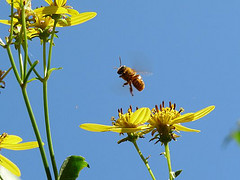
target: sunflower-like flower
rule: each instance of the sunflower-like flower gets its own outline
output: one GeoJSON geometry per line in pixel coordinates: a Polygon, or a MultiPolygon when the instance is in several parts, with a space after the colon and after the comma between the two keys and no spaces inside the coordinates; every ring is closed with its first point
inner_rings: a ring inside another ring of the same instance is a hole
{"type": "Polygon", "coordinates": [[[154,138],[150,139],[153,140],[157,139],[156,143],[160,141],[164,144],[165,144],[178,137],[177,135],[173,133],[175,131],[180,132],[178,131],[196,132],[200,132],[200,130],[192,129],[186,127],[181,125],[180,123],[182,123],[194,121],[199,119],[205,116],[211,112],[213,110],[214,110],[215,106],[210,106],[194,113],[187,113],[183,115],[180,114],[185,110],[181,107],[179,111],[176,110],[176,104],[171,104],[171,102],[169,103],[169,107],[164,107],[164,101],[161,105],[160,103],[160,108],[156,105],[154,109],[152,110],[153,114],[151,116],[150,120],[148,121],[150,125],[151,125],[153,129],[152,134],[153,136],[156,132],[158,133],[154,138]]]}
{"type": "Polygon", "coordinates": [[[148,121],[150,117],[151,112],[149,108],[141,108],[137,110],[134,112],[132,112],[132,108],[130,106],[127,113],[123,114],[122,109],[118,110],[118,114],[119,118],[117,120],[113,118],[112,119],[112,126],[107,125],[95,124],[88,123],[80,125],[80,128],[90,131],[97,132],[103,132],[110,131],[120,133],[132,133],[145,130],[149,128],[149,126],[145,124],[144,123],[148,121]]]}
{"type": "Polygon", "coordinates": [[[48,15],[62,15],[62,17],[58,20],[57,27],[73,26],[76,25],[83,23],[95,17],[98,14],[95,12],[88,12],[80,13],[76,10],[71,7],[66,5],[67,1],[68,0],[53,0],[55,1],[49,0],[45,0],[49,5],[49,6],[38,8],[33,11],[37,14],[48,15]]]}
{"type": "MultiPolygon", "coordinates": [[[[38,142],[31,142],[19,143],[23,140],[18,136],[14,135],[8,135],[7,133],[3,133],[0,137],[0,149],[5,148],[5,149],[16,150],[24,150],[36,148],[38,147],[38,142]]],[[[2,155],[0,153],[0,165],[4,167],[14,174],[14,175],[19,176],[21,175],[19,168],[12,162],[8,159],[2,155]]]]}
{"type": "Polygon", "coordinates": [[[38,8],[35,10],[35,12],[48,15],[51,14],[67,14],[72,16],[80,14],[79,13],[79,12],[71,7],[66,5],[67,1],[68,0],[53,0],[55,1],[49,0],[45,0],[45,2],[47,2],[49,6],[38,8]]]}
{"type": "MultiPolygon", "coordinates": [[[[72,26],[76,25],[81,24],[95,17],[98,14],[95,12],[88,12],[80,13],[76,10],[70,8],[70,6],[66,6],[66,1],[61,0],[57,0],[53,2],[52,0],[45,0],[51,6],[43,7],[32,10],[31,5],[31,0],[24,0],[24,4],[27,30],[26,28],[28,38],[31,39],[38,36],[40,37],[48,37],[51,33],[54,25],[54,21],[53,17],[59,17],[57,22],[56,27],[61,27],[72,26]],[[56,15],[58,16],[51,16],[56,15]]],[[[13,0],[13,7],[18,11],[14,13],[13,19],[14,29],[14,35],[19,35],[21,31],[21,15],[20,0],[13,0]]],[[[0,23],[8,25],[11,25],[11,20],[0,20],[0,23]]],[[[11,0],[5,0],[10,4],[11,4],[11,0]]]]}

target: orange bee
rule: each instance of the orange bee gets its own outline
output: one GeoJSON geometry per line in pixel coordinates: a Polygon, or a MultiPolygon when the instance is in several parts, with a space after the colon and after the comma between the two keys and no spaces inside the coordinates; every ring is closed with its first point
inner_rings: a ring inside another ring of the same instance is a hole
{"type": "Polygon", "coordinates": [[[130,92],[133,97],[133,92],[132,83],[133,85],[138,91],[142,91],[145,87],[144,81],[143,81],[141,76],[133,69],[124,65],[121,65],[121,57],[119,57],[120,65],[120,66],[117,71],[118,74],[120,74],[120,76],[118,76],[126,81],[123,85],[123,88],[125,85],[129,85],[130,87],[130,92]]]}

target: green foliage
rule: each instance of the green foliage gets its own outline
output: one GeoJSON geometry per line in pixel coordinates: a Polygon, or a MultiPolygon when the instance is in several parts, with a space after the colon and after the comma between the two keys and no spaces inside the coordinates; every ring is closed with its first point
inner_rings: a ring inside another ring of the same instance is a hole
{"type": "Polygon", "coordinates": [[[68,156],[64,161],[61,167],[59,175],[59,180],[74,180],[78,177],[79,173],[84,167],[88,167],[89,169],[89,164],[86,162],[84,157],[78,156],[68,156]]]}
{"type": "Polygon", "coordinates": [[[175,178],[181,174],[182,170],[176,170],[178,171],[174,172],[175,178]]]}
{"type": "Polygon", "coordinates": [[[240,144],[240,130],[233,132],[231,136],[232,136],[232,137],[238,144],[239,146],[240,144]]]}

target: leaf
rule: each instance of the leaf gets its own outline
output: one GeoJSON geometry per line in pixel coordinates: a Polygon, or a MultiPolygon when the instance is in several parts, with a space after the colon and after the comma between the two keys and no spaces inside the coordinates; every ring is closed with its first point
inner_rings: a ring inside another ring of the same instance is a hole
{"type": "Polygon", "coordinates": [[[31,82],[35,80],[39,80],[42,81],[38,78],[36,77],[34,78],[33,78],[27,81],[27,83],[31,82]]]}
{"type": "Polygon", "coordinates": [[[171,175],[174,180],[177,176],[179,176],[182,171],[183,170],[179,170],[175,172],[174,173],[172,170],[171,175]]]}
{"type": "Polygon", "coordinates": [[[49,77],[51,73],[56,70],[60,70],[64,68],[60,67],[58,68],[51,68],[48,73],[49,73],[49,77]]]}
{"type": "Polygon", "coordinates": [[[173,174],[175,174],[175,178],[181,174],[182,170],[178,170],[173,174]]]}
{"type": "Polygon", "coordinates": [[[73,156],[75,155],[71,156],[70,156],[65,159],[61,167],[59,175],[59,180],[74,180],[78,177],[79,173],[84,167],[88,167],[89,169],[89,164],[86,162],[84,157],[78,156],[73,156]]]}
{"type": "Polygon", "coordinates": [[[240,144],[240,130],[233,132],[231,136],[232,136],[232,137],[238,144],[239,146],[240,144]]]}

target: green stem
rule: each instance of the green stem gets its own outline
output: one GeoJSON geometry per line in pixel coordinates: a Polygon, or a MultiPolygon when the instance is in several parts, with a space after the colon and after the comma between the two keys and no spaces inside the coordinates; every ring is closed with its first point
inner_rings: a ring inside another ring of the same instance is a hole
{"type": "Polygon", "coordinates": [[[45,170],[48,180],[52,180],[50,171],[46,156],[45,151],[43,147],[42,141],[39,130],[38,131],[38,127],[36,123],[36,122],[29,100],[27,93],[26,86],[21,86],[22,90],[22,92],[24,99],[28,112],[32,125],[37,141],[38,141],[40,153],[41,155],[45,170]]]}
{"type": "Polygon", "coordinates": [[[46,60],[46,44],[47,40],[43,39],[43,63],[44,73],[44,77],[48,76],[47,75],[47,71],[46,60]]]}
{"type": "Polygon", "coordinates": [[[19,75],[15,62],[13,58],[13,57],[10,46],[8,43],[6,47],[10,62],[14,72],[16,78],[19,84],[22,84],[22,80],[19,75]]]}
{"type": "MultiPolygon", "coordinates": [[[[37,77],[41,82],[42,78],[36,70],[34,66],[33,71],[37,77]]],[[[33,64],[28,56],[28,62],[31,67],[33,64]]]]}
{"type": "Polygon", "coordinates": [[[55,33],[56,26],[58,21],[59,20],[55,19],[52,33],[50,41],[49,51],[48,58],[48,62],[47,71],[51,70],[50,69],[51,61],[52,54],[53,40],[55,33]]]}
{"type": "MultiPolygon", "coordinates": [[[[42,78],[36,70],[34,66],[33,71],[39,80],[42,81],[42,78]]],[[[28,62],[31,67],[33,64],[30,59],[30,57],[28,57],[28,62]]],[[[23,48],[23,43],[22,46],[23,48]]],[[[24,51],[25,53],[25,50],[24,51]]]]}
{"type": "Polygon", "coordinates": [[[28,79],[31,73],[35,67],[39,62],[40,61],[35,61],[31,67],[30,67],[26,76],[24,80],[24,84],[26,84],[28,81],[28,79]]]}
{"type": "Polygon", "coordinates": [[[169,179],[172,180],[173,180],[172,172],[171,163],[170,156],[169,143],[164,143],[165,149],[165,156],[167,160],[169,173],[169,179]]]}
{"type": "Polygon", "coordinates": [[[19,46],[17,50],[18,50],[18,57],[19,61],[20,71],[21,79],[24,79],[24,77],[23,74],[24,76],[23,71],[24,73],[23,64],[21,50],[21,46],[19,46]]]}
{"type": "Polygon", "coordinates": [[[47,81],[45,78],[43,81],[43,92],[44,108],[45,122],[47,138],[49,151],[51,159],[53,169],[55,178],[57,180],[58,178],[58,172],[56,163],[55,158],[53,147],[51,135],[50,124],[49,117],[48,106],[47,89],[47,81]]]}
{"type": "Polygon", "coordinates": [[[21,18],[22,22],[23,36],[24,36],[23,41],[23,46],[25,54],[24,55],[24,78],[25,78],[27,71],[28,54],[28,44],[27,39],[26,24],[25,11],[25,7],[22,0],[20,1],[21,7],[21,18]]]}
{"type": "MultiPolygon", "coordinates": [[[[50,122],[49,118],[48,105],[47,87],[48,73],[48,69],[46,65],[47,65],[46,60],[46,40],[44,40],[43,43],[43,60],[44,78],[42,82],[43,84],[43,94],[44,108],[45,122],[47,138],[48,142],[48,146],[51,159],[51,161],[55,178],[57,180],[58,178],[58,172],[56,163],[55,158],[54,152],[51,135],[50,122]]],[[[49,62],[51,59],[51,54],[49,54],[48,58],[48,65],[50,65],[49,62]]],[[[52,47],[53,39],[51,39],[50,43],[50,47],[48,47],[52,49],[52,47]]],[[[53,52],[51,51],[53,50],[49,50],[49,53],[53,52]]],[[[52,36],[53,37],[54,33],[54,31],[52,36]]],[[[56,25],[55,23],[55,25],[54,28],[56,25]]]]}
{"type": "Polygon", "coordinates": [[[136,140],[132,140],[134,141],[130,141],[134,144],[134,146],[136,149],[139,155],[147,168],[153,180],[155,180],[154,174],[153,173],[150,167],[146,158],[145,159],[141,152],[136,142],[136,140]]]}
{"type": "Polygon", "coordinates": [[[13,37],[13,0],[11,0],[11,22],[10,29],[9,42],[8,40],[7,44],[10,45],[13,37]]]}

